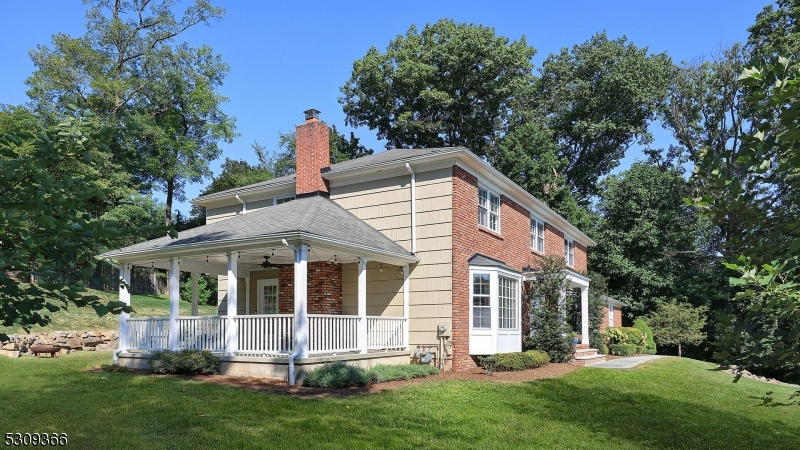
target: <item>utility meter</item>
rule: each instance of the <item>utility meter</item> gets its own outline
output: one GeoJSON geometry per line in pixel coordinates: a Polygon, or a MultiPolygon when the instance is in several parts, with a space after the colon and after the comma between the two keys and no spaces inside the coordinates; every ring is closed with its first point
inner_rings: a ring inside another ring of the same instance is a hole
{"type": "Polygon", "coordinates": [[[449,328],[447,324],[439,324],[437,330],[437,336],[440,337],[448,337],[450,336],[450,332],[449,328]]]}

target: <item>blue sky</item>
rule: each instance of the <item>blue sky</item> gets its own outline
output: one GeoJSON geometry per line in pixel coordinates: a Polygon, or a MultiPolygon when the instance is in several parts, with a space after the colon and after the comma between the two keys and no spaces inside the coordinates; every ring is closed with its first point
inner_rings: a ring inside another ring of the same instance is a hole
{"type": "MultiPolygon", "coordinates": [[[[625,34],[629,40],[656,53],[667,52],[676,61],[691,60],[712,54],[722,46],[746,40],[748,27],[767,1],[705,0],[641,1],[535,1],[501,2],[462,0],[458,1],[348,2],[286,2],[211,0],[227,10],[226,19],[209,27],[199,26],[181,35],[179,40],[195,45],[208,44],[232,67],[221,91],[231,99],[224,111],[237,119],[237,131],[242,135],[231,144],[223,144],[224,156],[210,165],[216,174],[225,157],[256,161],[250,145],[255,140],[275,150],[278,132],[290,131],[303,121],[302,111],[312,107],[322,111],[321,119],[349,135],[339,103],[339,88],[350,76],[353,61],[363,56],[372,45],[383,50],[396,35],[404,33],[412,23],[420,27],[444,17],[494,27],[497,34],[517,39],[524,35],[537,52],[534,61],[537,68],[548,54],[586,41],[596,32],[605,30],[611,39],[625,34]]],[[[53,34],[61,32],[75,36],[85,33],[85,7],[80,0],[3,0],[0,4],[3,25],[0,29],[0,103],[19,104],[27,102],[23,80],[33,72],[27,52],[37,45],[49,45],[53,34]]],[[[353,130],[363,143],[377,151],[384,149],[372,130],[360,128],[353,130]]],[[[673,141],[670,134],[654,124],[655,147],[666,147],[673,141]]],[[[628,167],[642,152],[636,148],[626,156],[620,169],[628,167]]],[[[195,197],[204,185],[187,186],[187,197],[195,197]]],[[[188,213],[189,203],[179,203],[176,208],[188,213]]]]}

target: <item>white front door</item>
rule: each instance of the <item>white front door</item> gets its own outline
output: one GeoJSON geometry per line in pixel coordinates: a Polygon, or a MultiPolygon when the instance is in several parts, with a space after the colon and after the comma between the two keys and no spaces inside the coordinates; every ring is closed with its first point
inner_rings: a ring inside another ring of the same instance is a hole
{"type": "Polygon", "coordinates": [[[258,314],[277,314],[279,302],[278,279],[263,279],[257,281],[257,290],[258,314]]]}

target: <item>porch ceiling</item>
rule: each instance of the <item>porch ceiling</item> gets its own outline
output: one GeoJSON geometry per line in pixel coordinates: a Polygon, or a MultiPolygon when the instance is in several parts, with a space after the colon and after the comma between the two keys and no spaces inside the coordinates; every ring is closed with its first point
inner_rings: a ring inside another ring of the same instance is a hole
{"type": "Polygon", "coordinates": [[[260,264],[264,257],[275,251],[275,263],[293,263],[293,253],[281,243],[284,239],[293,244],[301,242],[310,245],[320,260],[332,259],[334,254],[343,261],[347,258],[366,257],[372,260],[398,265],[419,262],[418,258],[384,235],[334,202],[326,198],[315,196],[300,199],[274,206],[268,207],[179,233],[178,239],[163,237],[105,253],[101,257],[117,260],[124,263],[159,266],[167,263],[170,258],[180,257],[182,266],[186,263],[184,270],[194,270],[187,267],[197,265],[204,273],[218,273],[223,266],[227,270],[226,253],[233,251],[241,251],[239,266],[260,264]]]}

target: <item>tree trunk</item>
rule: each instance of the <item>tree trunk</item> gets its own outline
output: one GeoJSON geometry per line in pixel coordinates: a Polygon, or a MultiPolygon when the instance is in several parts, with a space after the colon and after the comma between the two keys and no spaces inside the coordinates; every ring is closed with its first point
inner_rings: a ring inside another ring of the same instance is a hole
{"type": "Polygon", "coordinates": [[[677,356],[682,357],[681,346],[680,342],[679,344],[678,342],[678,351],[679,355],[677,356]]]}
{"type": "Polygon", "coordinates": [[[173,177],[166,180],[167,185],[166,200],[166,205],[165,222],[168,227],[172,224],[172,207],[174,190],[175,178],[173,177]]]}

